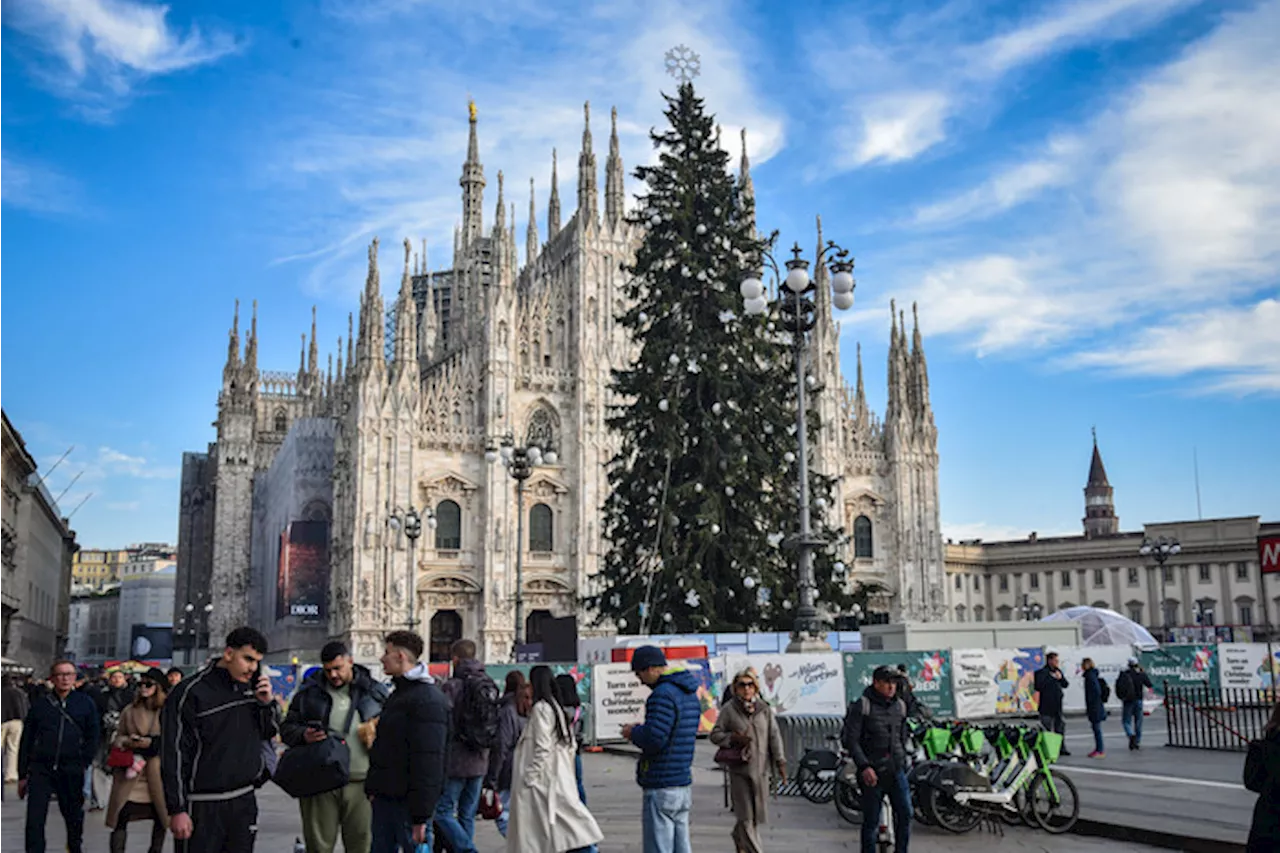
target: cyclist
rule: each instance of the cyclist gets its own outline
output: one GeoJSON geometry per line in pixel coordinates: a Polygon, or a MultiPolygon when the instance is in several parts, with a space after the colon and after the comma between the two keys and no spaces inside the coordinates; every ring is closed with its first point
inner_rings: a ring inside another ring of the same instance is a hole
{"type": "Polygon", "coordinates": [[[871,683],[859,699],[849,703],[842,731],[842,741],[856,765],[861,786],[861,808],[863,815],[861,846],[863,853],[875,853],[883,798],[887,795],[891,803],[897,853],[907,853],[912,809],[910,790],[906,774],[907,758],[905,736],[906,704],[896,695],[900,674],[889,666],[879,666],[874,670],[871,683]]]}

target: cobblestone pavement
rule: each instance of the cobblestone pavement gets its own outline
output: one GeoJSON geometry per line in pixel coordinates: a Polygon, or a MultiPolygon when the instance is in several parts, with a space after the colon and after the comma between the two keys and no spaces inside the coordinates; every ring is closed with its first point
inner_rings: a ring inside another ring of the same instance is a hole
{"type": "MultiPolygon", "coordinates": [[[[590,804],[606,835],[600,853],[636,853],[640,852],[639,790],[633,782],[634,760],[626,757],[596,754],[584,756],[590,804]]],[[[831,805],[819,806],[798,798],[780,798],[771,802],[768,824],[762,828],[766,849],[794,853],[825,853],[857,849],[857,828],[842,821],[831,805]]],[[[1052,851],[1056,853],[1100,853],[1104,851],[1154,850],[1145,846],[1071,836],[1054,837],[1024,828],[1006,830],[1002,837],[979,830],[960,837],[933,832],[916,825],[910,849],[924,853],[948,851],[1052,851]]],[[[733,850],[729,834],[734,819],[724,805],[720,774],[710,762],[710,751],[700,750],[695,775],[693,845],[701,853],[733,850]]],[[[301,829],[296,804],[271,784],[260,793],[258,853],[290,853],[301,829]]],[[[0,825],[0,844],[6,852],[22,849],[24,805],[16,799],[14,787],[8,785],[0,825]]],[[[85,850],[91,853],[107,850],[107,834],[101,811],[87,815],[85,850]]],[[[501,853],[504,844],[491,823],[480,821],[477,832],[478,853],[501,853]]],[[[134,853],[146,851],[150,824],[133,824],[127,851],[134,853]]],[[[49,850],[64,849],[64,832],[55,806],[48,825],[49,850]]]]}

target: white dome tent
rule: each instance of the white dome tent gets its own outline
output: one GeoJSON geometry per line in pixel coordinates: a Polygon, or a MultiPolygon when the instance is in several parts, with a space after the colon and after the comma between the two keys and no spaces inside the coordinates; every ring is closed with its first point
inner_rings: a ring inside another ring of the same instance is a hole
{"type": "Polygon", "coordinates": [[[1039,621],[1046,622],[1069,620],[1077,622],[1080,627],[1081,641],[1084,646],[1134,646],[1153,649],[1159,645],[1155,638],[1141,625],[1110,609],[1087,606],[1073,606],[1048,615],[1039,621]]]}

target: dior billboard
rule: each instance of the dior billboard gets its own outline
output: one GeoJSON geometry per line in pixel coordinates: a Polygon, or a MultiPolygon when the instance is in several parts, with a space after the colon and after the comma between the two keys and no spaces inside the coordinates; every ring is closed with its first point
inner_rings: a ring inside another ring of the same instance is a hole
{"type": "Polygon", "coordinates": [[[327,617],[327,595],[329,584],[329,525],[327,521],[292,521],[281,534],[279,551],[276,618],[294,617],[307,624],[320,622],[327,617]]]}

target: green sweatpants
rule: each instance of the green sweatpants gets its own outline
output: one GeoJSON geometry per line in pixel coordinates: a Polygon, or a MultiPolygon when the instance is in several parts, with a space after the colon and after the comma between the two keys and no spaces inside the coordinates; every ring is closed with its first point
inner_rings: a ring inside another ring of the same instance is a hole
{"type": "Polygon", "coordinates": [[[369,853],[372,839],[372,814],[371,805],[365,792],[363,780],[350,782],[344,787],[299,800],[305,845],[308,853],[333,853],[340,831],[344,849],[348,853],[369,853]]]}

